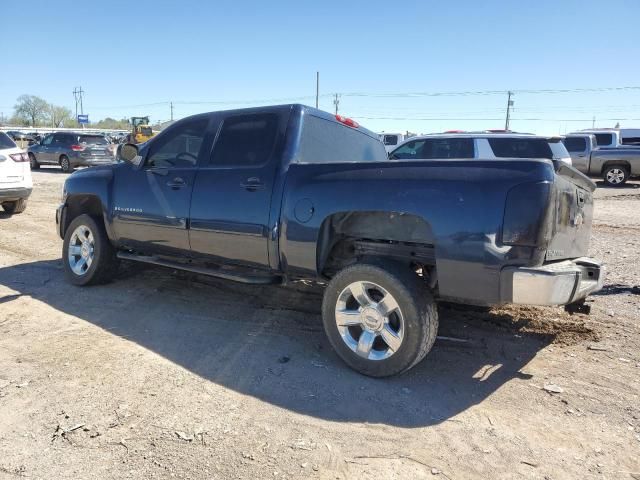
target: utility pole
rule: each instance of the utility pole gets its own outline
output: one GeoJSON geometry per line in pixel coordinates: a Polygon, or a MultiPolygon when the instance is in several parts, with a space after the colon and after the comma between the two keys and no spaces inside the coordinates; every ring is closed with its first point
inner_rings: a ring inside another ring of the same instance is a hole
{"type": "Polygon", "coordinates": [[[333,102],[335,106],[335,114],[338,115],[339,105],[340,101],[339,99],[340,95],[336,93],[335,95],[334,93],[334,98],[333,102]]]}
{"type": "MultiPolygon", "coordinates": [[[[84,92],[81,87],[74,87],[74,91],[73,91],[75,103],[75,108],[76,120],[77,122],[78,116],[78,105],[80,105],[80,114],[83,114],[83,96],[84,92]]],[[[83,123],[83,127],[84,129],[84,125],[83,123]]]]}
{"type": "Polygon", "coordinates": [[[596,128],[595,127],[595,122],[596,118],[597,117],[593,116],[592,121],[592,129],[596,128]]]}
{"type": "Polygon", "coordinates": [[[173,112],[174,112],[173,102],[171,100],[170,105],[170,109],[171,113],[170,115],[170,119],[173,123],[174,116],[173,112]]]}
{"type": "Polygon", "coordinates": [[[319,71],[317,71],[316,74],[316,101],[315,106],[317,110],[319,107],[319,71]]]}
{"type": "Polygon", "coordinates": [[[509,131],[510,115],[510,110],[513,105],[514,105],[514,101],[511,98],[513,94],[511,91],[508,91],[508,98],[506,116],[505,126],[505,130],[509,131]]]}

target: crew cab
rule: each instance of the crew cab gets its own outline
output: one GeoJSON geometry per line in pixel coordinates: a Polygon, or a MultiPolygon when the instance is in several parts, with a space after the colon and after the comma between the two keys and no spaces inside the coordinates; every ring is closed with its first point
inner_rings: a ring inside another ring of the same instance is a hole
{"type": "Polygon", "coordinates": [[[595,177],[602,177],[607,185],[617,187],[624,185],[630,177],[640,176],[640,148],[633,146],[613,148],[605,148],[599,147],[596,135],[591,133],[575,133],[564,136],[563,142],[570,154],[575,168],[587,175],[595,177]]]}
{"type": "Polygon", "coordinates": [[[364,374],[378,377],[402,373],[418,363],[434,345],[438,326],[436,299],[475,305],[520,304],[580,306],[586,296],[602,287],[603,275],[599,262],[587,257],[593,209],[594,182],[562,162],[542,158],[438,159],[424,162],[387,160],[385,149],[376,134],[358,125],[355,121],[301,105],[287,105],[201,114],[181,119],[141,146],[126,144],[119,149],[119,164],[77,171],[67,179],[56,218],[66,278],[74,285],[88,285],[112,280],[120,260],[143,262],[254,284],[284,284],[301,278],[325,284],[322,314],[325,331],[336,352],[351,367],[364,374]]]}

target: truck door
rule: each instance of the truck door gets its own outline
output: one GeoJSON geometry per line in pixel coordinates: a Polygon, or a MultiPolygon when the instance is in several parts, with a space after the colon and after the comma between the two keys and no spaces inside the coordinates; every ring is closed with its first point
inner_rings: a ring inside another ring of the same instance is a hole
{"type": "Polygon", "coordinates": [[[235,115],[224,119],[209,159],[198,171],[192,196],[189,235],[193,255],[246,264],[252,264],[258,267],[269,267],[268,242],[273,185],[280,159],[279,150],[283,142],[288,116],[283,112],[267,112],[235,115]]]}
{"type": "Polygon", "coordinates": [[[189,205],[199,158],[208,150],[206,133],[209,122],[209,116],[199,116],[175,123],[148,145],[148,151],[144,152],[144,165],[137,169],[127,164],[114,169],[115,178],[113,192],[112,213],[114,231],[120,243],[124,245],[136,246],[143,252],[175,253],[189,251],[188,226],[189,205]]]}

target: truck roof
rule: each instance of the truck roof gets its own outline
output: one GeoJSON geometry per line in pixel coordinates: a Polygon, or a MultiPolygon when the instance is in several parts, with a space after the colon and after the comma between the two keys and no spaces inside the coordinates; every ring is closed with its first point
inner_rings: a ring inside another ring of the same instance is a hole
{"type": "Polygon", "coordinates": [[[347,128],[351,128],[377,140],[379,139],[378,134],[362,126],[358,123],[347,117],[340,115],[335,115],[325,111],[309,106],[302,104],[284,104],[277,105],[253,107],[238,109],[234,109],[210,112],[208,114],[219,113],[225,114],[234,113],[251,113],[286,110],[289,109],[293,112],[296,112],[301,115],[310,115],[340,124],[347,128]]]}

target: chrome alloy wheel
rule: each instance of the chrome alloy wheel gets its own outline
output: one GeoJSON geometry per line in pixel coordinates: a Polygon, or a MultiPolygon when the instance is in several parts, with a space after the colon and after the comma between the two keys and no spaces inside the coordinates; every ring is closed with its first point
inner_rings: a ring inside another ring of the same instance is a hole
{"type": "Polygon", "coordinates": [[[94,237],[90,229],[84,225],[80,225],[75,230],[71,236],[68,248],[68,261],[72,271],[79,276],[85,275],[93,262],[95,250],[95,242],[94,237]]]}
{"type": "Polygon", "coordinates": [[[341,292],[338,298],[335,311],[335,318],[338,330],[345,344],[358,355],[369,360],[384,360],[397,352],[403,342],[405,327],[404,317],[395,298],[387,291],[377,284],[366,281],[358,281],[350,284],[341,292]]]}
{"type": "Polygon", "coordinates": [[[625,178],[625,173],[622,169],[618,168],[611,168],[607,173],[606,177],[607,181],[611,184],[620,184],[625,178]]]}

